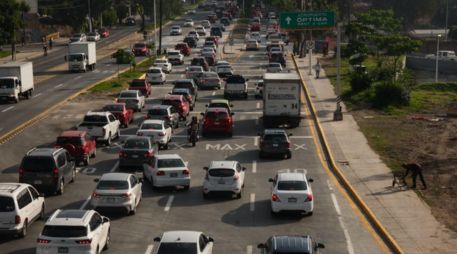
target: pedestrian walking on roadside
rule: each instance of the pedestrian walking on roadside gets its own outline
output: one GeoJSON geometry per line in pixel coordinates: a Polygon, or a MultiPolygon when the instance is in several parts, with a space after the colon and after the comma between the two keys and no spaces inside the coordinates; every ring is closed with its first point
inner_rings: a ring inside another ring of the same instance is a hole
{"type": "Polygon", "coordinates": [[[49,39],[49,50],[52,50],[53,46],[53,40],[51,36],[49,39]]]}
{"type": "Polygon", "coordinates": [[[411,171],[411,175],[413,183],[411,187],[411,188],[415,189],[416,187],[416,179],[418,175],[423,186],[423,190],[427,188],[422,172],[422,166],[418,163],[414,162],[412,163],[405,164],[407,163],[405,163],[401,165],[404,169],[406,169],[404,176],[404,179],[411,171]]]}
{"type": "Polygon", "coordinates": [[[25,46],[26,41],[25,36],[22,36],[21,39],[21,45],[24,46],[25,46]]]}
{"type": "Polygon", "coordinates": [[[43,45],[44,56],[47,56],[48,50],[48,46],[46,42],[44,42],[43,45]]]}
{"type": "Polygon", "coordinates": [[[315,73],[315,78],[318,79],[319,79],[319,77],[321,69],[321,65],[318,59],[317,62],[315,66],[314,65],[315,73]]]}

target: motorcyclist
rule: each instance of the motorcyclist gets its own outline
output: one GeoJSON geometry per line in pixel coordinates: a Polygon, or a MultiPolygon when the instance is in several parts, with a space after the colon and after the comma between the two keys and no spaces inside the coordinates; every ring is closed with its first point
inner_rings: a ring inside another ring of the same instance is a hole
{"type": "Polygon", "coordinates": [[[188,127],[188,136],[191,137],[189,136],[193,133],[198,133],[199,129],[199,127],[198,118],[195,116],[193,116],[191,122],[187,125],[188,127]]]}

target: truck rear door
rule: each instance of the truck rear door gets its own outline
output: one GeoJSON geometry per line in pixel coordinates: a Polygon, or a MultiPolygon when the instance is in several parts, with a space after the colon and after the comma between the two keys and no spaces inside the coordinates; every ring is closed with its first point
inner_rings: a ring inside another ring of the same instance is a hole
{"type": "Polygon", "coordinates": [[[299,84],[295,83],[279,83],[277,84],[265,84],[264,91],[265,95],[264,100],[264,114],[272,116],[287,115],[295,116],[300,114],[300,93],[299,84]]]}

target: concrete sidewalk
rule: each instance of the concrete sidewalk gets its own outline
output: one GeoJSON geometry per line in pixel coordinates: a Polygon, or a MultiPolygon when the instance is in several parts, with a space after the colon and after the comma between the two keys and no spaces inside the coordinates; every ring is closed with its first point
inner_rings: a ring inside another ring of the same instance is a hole
{"type": "MultiPolygon", "coordinates": [[[[42,57],[44,53],[43,48],[43,43],[30,43],[23,46],[21,44],[17,44],[16,47],[17,52],[16,55],[16,61],[29,61],[33,59],[38,57],[42,57]]],[[[69,38],[62,37],[53,41],[53,48],[51,51],[48,47],[48,54],[68,45],[69,38]]],[[[6,57],[0,58],[0,63],[6,63],[11,61],[11,55],[6,57]]],[[[11,51],[11,46],[4,46],[3,49],[5,51],[11,51]]],[[[50,45],[47,43],[48,46],[50,45]]]]}
{"type": "MultiPolygon", "coordinates": [[[[438,222],[432,214],[429,206],[420,199],[414,191],[410,190],[397,191],[391,188],[393,177],[391,171],[371,148],[350,112],[342,104],[344,114],[343,121],[333,122],[333,112],[336,107],[336,95],[329,79],[325,78],[325,70],[321,70],[320,79],[315,79],[313,70],[313,76],[308,76],[308,58],[296,58],[301,72],[304,78],[317,112],[322,127],[324,131],[337,164],[362,198],[406,253],[457,253],[457,233],[450,230],[438,222]]],[[[312,66],[316,61],[316,55],[312,60],[312,66]]]]}

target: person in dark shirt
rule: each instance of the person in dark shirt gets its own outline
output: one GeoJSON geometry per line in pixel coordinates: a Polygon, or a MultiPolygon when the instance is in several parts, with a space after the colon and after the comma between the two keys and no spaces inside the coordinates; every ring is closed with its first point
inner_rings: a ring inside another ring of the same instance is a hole
{"type": "Polygon", "coordinates": [[[405,178],[411,171],[411,175],[413,183],[414,184],[410,187],[412,188],[416,188],[416,179],[418,175],[420,179],[424,189],[428,188],[427,187],[422,173],[422,168],[420,164],[415,162],[411,163],[405,164],[407,163],[402,164],[402,166],[405,170],[406,169],[404,176],[405,178]]]}

